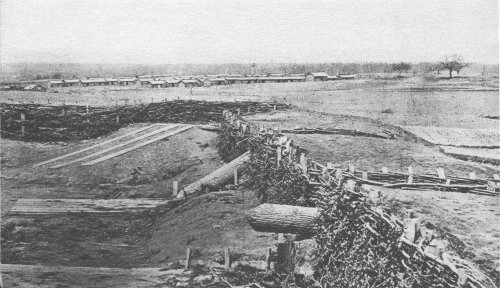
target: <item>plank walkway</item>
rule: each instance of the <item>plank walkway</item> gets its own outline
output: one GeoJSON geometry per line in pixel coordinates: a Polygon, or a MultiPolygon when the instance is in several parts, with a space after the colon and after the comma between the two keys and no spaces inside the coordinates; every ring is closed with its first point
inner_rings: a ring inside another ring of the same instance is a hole
{"type": "Polygon", "coordinates": [[[113,158],[127,153],[134,150],[150,144],[155,142],[172,136],[193,128],[192,124],[186,126],[182,127],[173,131],[170,131],[157,137],[151,139],[140,143],[133,146],[113,153],[93,160],[82,164],[82,166],[89,166],[108,160],[113,158]]]}
{"type": "Polygon", "coordinates": [[[140,199],[18,199],[10,211],[10,215],[39,215],[58,214],[71,212],[76,213],[80,212],[104,214],[111,213],[138,212],[153,208],[180,200],[151,199],[149,198],[144,198],[140,199]]]}
{"type": "Polygon", "coordinates": [[[120,268],[90,267],[45,266],[35,265],[0,264],[4,287],[48,288],[57,287],[110,287],[114,288],[123,287],[164,287],[168,282],[169,278],[182,273],[184,269],[170,270],[166,270],[159,268],[134,268],[130,269],[120,268]]]}
{"type": "Polygon", "coordinates": [[[60,160],[64,159],[68,157],[76,155],[99,147],[104,145],[121,139],[138,133],[151,128],[156,127],[161,124],[154,124],[149,126],[138,129],[126,134],[113,138],[108,140],[83,149],[60,156],[52,159],[35,164],[34,165],[33,167],[37,167],[54,162],[60,160]]]}
{"type": "Polygon", "coordinates": [[[468,147],[479,147],[500,148],[499,138],[500,140],[500,135],[498,131],[493,129],[468,129],[458,128],[436,127],[412,126],[400,126],[404,129],[418,137],[423,139],[428,142],[438,145],[468,147]]]}
{"type": "Polygon", "coordinates": [[[181,125],[179,124],[172,125],[166,125],[166,126],[148,133],[134,138],[119,144],[97,152],[66,162],[56,165],[49,167],[51,169],[56,169],[89,159],[103,154],[125,146],[139,141],[155,135],[175,128],[181,125]]]}

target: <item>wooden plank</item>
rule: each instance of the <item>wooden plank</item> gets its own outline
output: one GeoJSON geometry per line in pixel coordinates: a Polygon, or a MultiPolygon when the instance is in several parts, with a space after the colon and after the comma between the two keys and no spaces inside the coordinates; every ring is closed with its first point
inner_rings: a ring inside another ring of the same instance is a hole
{"type": "Polygon", "coordinates": [[[151,139],[133,146],[116,152],[96,159],[82,164],[82,166],[89,166],[108,160],[113,158],[127,153],[134,150],[150,144],[165,138],[178,134],[194,127],[190,125],[181,128],[177,130],[168,132],[167,133],[151,139]]]}
{"type": "Polygon", "coordinates": [[[130,269],[122,268],[94,267],[45,266],[35,265],[1,264],[1,271],[5,287],[35,287],[39,288],[66,287],[75,287],[79,288],[90,287],[106,287],[111,288],[134,287],[138,288],[155,287],[166,287],[171,281],[171,275],[182,275],[183,269],[168,270],[160,268],[134,268],[130,269]]]}
{"type": "Polygon", "coordinates": [[[34,163],[33,167],[37,167],[50,163],[69,157],[75,155],[85,152],[90,150],[104,145],[121,139],[130,136],[159,125],[160,124],[154,124],[149,126],[138,129],[131,132],[97,144],[89,147],[72,152],[55,158],[35,164],[34,163]]]}
{"type": "Polygon", "coordinates": [[[119,144],[100,151],[94,153],[86,156],[69,161],[64,163],[49,167],[51,169],[55,169],[63,167],[72,164],[88,159],[92,158],[94,157],[122,147],[139,141],[141,140],[152,136],[177,127],[181,125],[180,124],[176,124],[174,125],[170,125],[148,133],[119,144]]]}
{"type": "Polygon", "coordinates": [[[138,199],[18,199],[10,211],[10,214],[21,214],[25,215],[46,214],[55,214],[73,212],[100,213],[98,214],[113,213],[134,212],[146,210],[180,200],[170,200],[160,199],[140,198],[138,199]]]}

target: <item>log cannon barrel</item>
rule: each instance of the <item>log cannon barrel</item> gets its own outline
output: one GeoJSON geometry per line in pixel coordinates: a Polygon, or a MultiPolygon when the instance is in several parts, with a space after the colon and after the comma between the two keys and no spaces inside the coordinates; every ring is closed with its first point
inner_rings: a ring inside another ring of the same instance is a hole
{"type": "Polygon", "coordinates": [[[277,233],[285,233],[305,235],[312,235],[314,232],[314,227],[320,215],[319,208],[272,204],[262,204],[250,210],[247,215],[247,220],[250,225],[255,231],[277,233]]]}

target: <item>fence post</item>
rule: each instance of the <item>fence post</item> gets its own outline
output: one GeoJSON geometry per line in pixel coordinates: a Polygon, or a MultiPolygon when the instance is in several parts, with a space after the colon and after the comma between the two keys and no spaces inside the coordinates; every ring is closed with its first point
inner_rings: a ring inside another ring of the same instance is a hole
{"type": "Polygon", "coordinates": [[[413,182],[413,170],[412,166],[409,166],[408,169],[408,178],[407,182],[408,184],[412,184],[413,182]]]}
{"type": "Polygon", "coordinates": [[[86,107],[86,114],[89,114],[89,105],[87,102],[86,107]]]}
{"type": "Polygon", "coordinates": [[[227,270],[231,268],[231,264],[230,249],[226,247],[224,251],[225,257],[225,264],[224,268],[227,270]]]}
{"type": "Polygon", "coordinates": [[[290,237],[286,237],[286,239],[282,242],[277,244],[277,257],[276,270],[279,272],[290,273],[294,271],[294,259],[295,249],[293,241],[290,237]]]}
{"type": "Polygon", "coordinates": [[[307,157],[306,159],[305,153],[301,153],[300,156],[300,164],[302,168],[303,172],[303,174],[307,174],[308,169],[307,165],[308,165],[307,157]]]}
{"type": "Polygon", "coordinates": [[[191,255],[191,248],[188,247],[186,253],[186,259],[185,268],[186,270],[189,269],[190,265],[191,255]]]}
{"type": "Polygon", "coordinates": [[[238,185],[238,172],[237,167],[234,171],[234,185],[238,185]]]}
{"type": "Polygon", "coordinates": [[[178,181],[174,181],[172,182],[173,190],[173,195],[175,198],[178,194],[178,181]]]}
{"type": "Polygon", "coordinates": [[[117,111],[116,118],[116,123],[119,123],[120,119],[119,114],[117,111]]]}
{"type": "Polygon", "coordinates": [[[271,269],[271,262],[272,248],[270,247],[268,247],[266,253],[266,271],[270,271],[271,269]]]}
{"type": "Polygon", "coordinates": [[[282,156],[282,147],[280,146],[278,146],[276,150],[277,152],[277,167],[279,168],[282,156]]]}
{"type": "Polygon", "coordinates": [[[439,178],[444,179],[446,179],[445,173],[443,168],[440,167],[436,169],[437,173],[439,178]]]}
{"type": "Polygon", "coordinates": [[[24,124],[25,120],[25,116],[24,112],[21,112],[21,116],[20,114],[21,120],[21,136],[24,137],[25,135],[25,126],[24,124]]]}

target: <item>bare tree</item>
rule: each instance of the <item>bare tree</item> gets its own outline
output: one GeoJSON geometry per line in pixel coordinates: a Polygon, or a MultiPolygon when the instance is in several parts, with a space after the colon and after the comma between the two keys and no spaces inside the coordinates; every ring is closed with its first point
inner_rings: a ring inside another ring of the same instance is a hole
{"type": "Polygon", "coordinates": [[[457,54],[453,54],[453,55],[444,56],[442,61],[439,63],[438,67],[438,71],[441,70],[448,70],[449,72],[449,77],[452,78],[452,71],[456,71],[458,76],[461,69],[468,66],[468,65],[463,59],[461,55],[457,54]]]}

